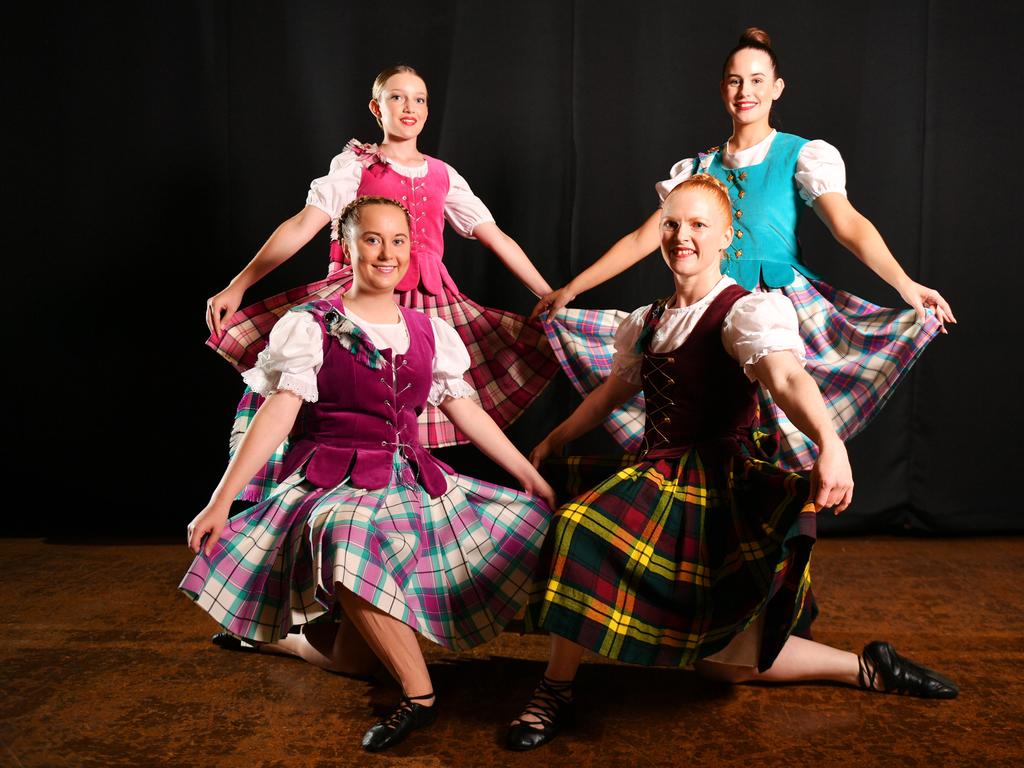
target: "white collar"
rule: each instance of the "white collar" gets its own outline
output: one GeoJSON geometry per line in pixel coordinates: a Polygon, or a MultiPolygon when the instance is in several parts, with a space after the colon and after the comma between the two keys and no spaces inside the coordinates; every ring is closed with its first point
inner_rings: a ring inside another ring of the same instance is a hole
{"type": "Polygon", "coordinates": [[[757,164],[763,161],[777,133],[773,128],[766,137],[756,144],[735,152],[730,151],[727,140],[722,152],[723,163],[729,167],[744,167],[757,164]]]}
{"type": "Polygon", "coordinates": [[[685,307],[674,307],[666,308],[665,313],[686,314],[702,310],[708,306],[723,290],[731,285],[737,284],[735,280],[728,276],[724,275],[707,294],[699,300],[685,307]]]}

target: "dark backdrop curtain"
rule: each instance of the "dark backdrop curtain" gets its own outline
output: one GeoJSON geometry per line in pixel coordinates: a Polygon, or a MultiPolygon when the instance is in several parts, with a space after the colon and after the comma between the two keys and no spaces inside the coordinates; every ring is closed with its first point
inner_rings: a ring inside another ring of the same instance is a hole
{"type": "MultiPolygon", "coordinates": [[[[868,432],[850,443],[858,489],[854,508],[823,526],[830,531],[908,530],[947,533],[1023,530],[1010,487],[1022,423],[1018,402],[1020,267],[1015,157],[1021,116],[1013,3],[866,2],[857,4],[535,1],[367,4],[334,2],[50,3],[5,20],[4,66],[7,138],[4,160],[7,218],[7,320],[10,499],[3,531],[33,534],[179,533],[204,503],[224,466],[226,433],[241,386],[236,374],[204,346],[203,303],[245,263],[278,223],[302,207],[306,188],[350,138],[380,139],[366,105],[375,72],[396,62],[411,63],[427,78],[432,110],[419,147],[456,166],[553,284],[562,284],[645,218],[657,203],[652,187],[676,161],[725,140],[730,128],[716,92],[723,58],[745,26],[762,25],[772,36],[788,88],[774,115],[779,129],[832,142],[846,158],[850,199],[874,222],[912,276],[944,291],[962,323],[932,345],[868,432]]],[[[446,261],[463,290],[484,304],[528,312],[533,299],[477,242],[448,237],[446,261]]],[[[807,260],[832,283],[879,303],[897,305],[899,297],[833,241],[810,211],[800,231],[807,260]]],[[[579,306],[634,308],[671,289],[663,266],[654,258],[577,300],[579,306]]],[[[250,300],[319,276],[326,268],[326,233],[249,293],[250,300]]],[[[526,450],[576,402],[567,383],[559,381],[511,435],[526,450]]],[[[468,470],[496,475],[473,451],[453,452],[468,470]]],[[[599,436],[584,447],[608,448],[599,436]]]]}

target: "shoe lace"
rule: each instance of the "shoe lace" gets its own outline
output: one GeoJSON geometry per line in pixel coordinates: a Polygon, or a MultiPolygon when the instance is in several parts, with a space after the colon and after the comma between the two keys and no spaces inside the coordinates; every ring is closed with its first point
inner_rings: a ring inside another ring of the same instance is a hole
{"type": "Polygon", "coordinates": [[[546,728],[554,724],[561,709],[572,701],[572,681],[556,681],[544,676],[535,690],[531,700],[516,721],[534,727],[546,728]],[[522,719],[527,715],[533,716],[536,722],[522,719]]]}
{"type": "Polygon", "coordinates": [[[876,685],[876,677],[878,673],[877,664],[868,665],[863,656],[858,655],[858,665],[859,669],[858,676],[858,681],[861,688],[868,690],[877,690],[876,685]]]}
{"type": "Polygon", "coordinates": [[[390,731],[395,731],[413,710],[413,702],[430,700],[434,699],[434,692],[428,694],[419,696],[403,696],[396,708],[380,723],[390,731]]]}

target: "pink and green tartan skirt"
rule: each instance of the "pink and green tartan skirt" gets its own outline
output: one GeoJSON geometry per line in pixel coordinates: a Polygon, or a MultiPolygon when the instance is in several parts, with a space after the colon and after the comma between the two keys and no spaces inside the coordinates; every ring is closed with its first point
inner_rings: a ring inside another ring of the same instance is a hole
{"type": "Polygon", "coordinates": [[[442,646],[459,651],[493,639],[515,615],[526,600],[551,514],[541,501],[526,494],[459,475],[450,475],[448,492],[433,499],[417,485],[402,485],[398,479],[406,465],[397,455],[391,485],[379,490],[358,489],[344,483],[332,488],[316,488],[306,482],[301,469],[276,487],[270,497],[229,521],[209,557],[197,555],[179,587],[231,634],[256,642],[271,642],[285,636],[292,627],[332,616],[338,584],[442,646]]]}
{"type": "MultiPolygon", "coordinates": [[[[939,321],[932,313],[920,324],[913,309],[900,310],[881,307],[816,280],[810,281],[797,272],[791,285],[775,289],[790,299],[796,310],[806,355],[805,367],[819,387],[840,437],[846,441],[861,431],[879,411],[926,346],[941,331],[939,321]]],[[[544,321],[544,327],[556,357],[576,389],[584,397],[611,374],[615,332],[627,313],[617,310],[591,310],[565,309],[544,321]]],[[[777,462],[782,468],[791,470],[810,469],[817,455],[815,445],[790,422],[762,387],[759,394],[762,431],[778,434],[780,447],[777,462]]],[[[641,450],[644,427],[644,404],[641,392],[607,418],[604,425],[615,440],[629,453],[641,450]]]]}
{"type": "MultiPolygon", "coordinates": [[[[514,313],[481,306],[461,293],[427,294],[415,290],[395,293],[398,303],[444,320],[455,328],[469,352],[471,364],[466,377],[476,391],[475,399],[503,430],[514,422],[536,399],[558,371],[558,365],[541,325],[514,313]]],[[[253,368],[260,351],[265,348],[271,329],[285,312],[297,305],[342,294],[350,287],[352,279],[351,266],[346,266],[328,278],[283,292],[244,308],[231,317],[221,338],[210,337],[206,343],[241,372],[253,368]]],[[[427,406],[420,417],[420,442],[430,449],[468,442],[466,438],[436,407],[427,406]]],[[[287,444],[283,444],[268,463],[239,496],[242,500],[261,501],[280,479],[277,475],[287,444]]],[[[264,399],[247,388],[237,407],[230,444],[232,453],[264,399]]]]}

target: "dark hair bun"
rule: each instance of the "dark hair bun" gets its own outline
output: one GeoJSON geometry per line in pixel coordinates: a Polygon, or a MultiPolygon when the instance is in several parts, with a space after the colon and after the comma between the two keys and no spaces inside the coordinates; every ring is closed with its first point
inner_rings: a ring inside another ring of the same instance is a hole
{"type": "Polygon", "coordinates": [[[771,47],[771,41],[769,35],[762,29],[755,27],[750,27],[743,32],[739,39],[741,45],[752,43],[759,44],[769,48],[771,47]]]}
{"type": "Polygon", "coordinates": [[[723,67],[723,79],[727,74],[727,70],[734,55],[746,48],[764,51],[771,61],[774,77],[781,77],[777,56],[771,46],[770,36],[762,29],[755,27],[750,27],[743,32],[739,39],[739,43],[732,50],[726,58],[723,67]]]}

